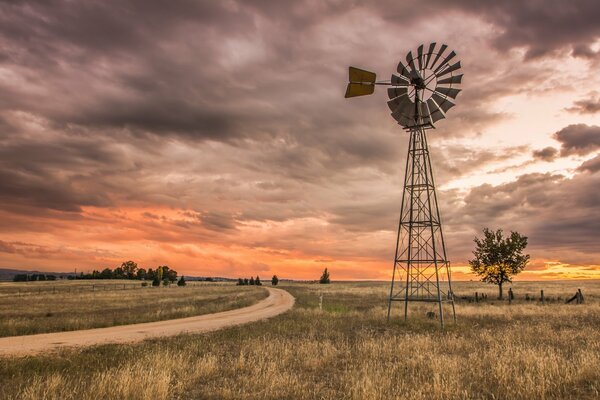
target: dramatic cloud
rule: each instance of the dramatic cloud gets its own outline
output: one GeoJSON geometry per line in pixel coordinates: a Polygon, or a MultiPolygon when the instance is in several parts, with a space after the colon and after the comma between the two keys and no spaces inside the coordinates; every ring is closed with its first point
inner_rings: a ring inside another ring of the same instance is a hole
{"type": "Polygon", "coordinates": [[[594,91],[589,94],[589,98],[578,100],[574,102],[573,106],[565,109],[571,112],[582,114],[594,114],[600,112],[600,97],[599,93],[594,91]]]}
{"type": "Polygon", "coordinates": [[[597,201],[592,189],[597,183],[597,157],[582,161],[600,148],[600,121],[594,120],[598,93],[572,93],[600,84],[593,68],[600,41],[600,8],[596,1],[561,2],[389,1],[368,4],[359,2],[177,1],[166,6],[156,1],[74,2],[55,0],[44,2],[4,2],[0,6],[0,267],[62,270],[113,265],[127,257],[149,265],[169,264],[189,274],[246,275],[258,271],[311,279],[326,261],[338,278],[388,278],[400,205],[408,136],[389,115],[385,93],[348,100],[343,97],[348,64],[375,70],[381,79],[388,79],[401,57],[421,43],[446,41],[460,56],[465,76],[456,107],[428,135],[451,258],[464,263],[472,247],[471,239],[483,225],[519,229],[530,235],[537,258],[555,262],[589,264],[598,257],[584,235],[599,231],[592,215],[597,201]],[[560,144],[560,151],[550,146],[549,131],[560,144]],[[578,205],[563,213],[562,206],[570,201],[578,205]],[[582,165],[561,165],[566,159],[582,165]]]}
{"type": "Polygon", "coordinates": [[[534,150],[532,153],[533,157],[541,160],[550,162],[551,161],[555,159],[558,154],[558,150],[555,148],[550,146],[539,150],[534,150]]]}
{"type": "Polygon", "coordinates": [[[600,126],[591,126],[584,124],[576,124],[567,126],[554,134],[554,138],[561,143],[561,156],[576,154],[579,155],[586,155],[600,148],[600,126]]]}

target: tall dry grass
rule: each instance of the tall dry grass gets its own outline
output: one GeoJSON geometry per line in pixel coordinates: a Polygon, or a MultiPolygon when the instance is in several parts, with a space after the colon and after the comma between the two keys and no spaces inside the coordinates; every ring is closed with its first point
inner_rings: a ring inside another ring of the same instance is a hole
{"type": "Polygon", "coordinates": [[[267,296],[267,292],[259,287],[247,286],[242,290],[232,284],[189,283],[185,288],[172,285],[168,287],[141,287],[139,282],[135,283],[120,283],[124,281],[96,283],[95,291],[91,291],[91,284],[77,283],[62,282],[56,283],[44,282],[23,284],[11,283],[0,284],[0,337],[60,331],[85,329],[171,319],[217,312],[247,306],[267,296]],[[132,288],[123,291],[122,284],[132,288]],[[103,286],[109,289],[98,289],[103,286]]]}
{"type": "MultiPolygon", "coordinates": [[[[24,359],[4,359],[0,365],[0,380],[11,383],[0,386],[0,398],[91,399],[363,399],[575,399],[598,398],[600,389],[600,283],[594,282],[585,287],[586,303],[582,305],[566,305],[557,301],[542,306],[538,301],[519,301],[510,305],[490,299],[482,303],[461,302],[457,305],[458,323],[440,331],[437,322],[424,317],[430,307],[415,307],[407,324],[396,316],[390,325],[385,322],[387,285],[376,283],[285,286],[297,299],[296,308],[274,319],[209,334],[150,341],[135,345],[106,346],[24,359]],[[318,309],[319,293],[323,293],[323,310],[318,309]]],[[[574,292],[579,284],[563,283],[547,289],[550,296],[574,292]]],[[[457,285],[456,293],[467,295],[475,286],[481,291],[485,287],[467,283],[457,285]]],[[[534,293],[539,284],[532,282],[521,287],[534,293]]]]}

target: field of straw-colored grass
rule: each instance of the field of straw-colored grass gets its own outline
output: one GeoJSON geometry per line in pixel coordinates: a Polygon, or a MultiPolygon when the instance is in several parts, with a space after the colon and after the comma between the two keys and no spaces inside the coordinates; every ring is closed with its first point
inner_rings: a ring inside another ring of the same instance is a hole
{"type": "Polygon", "coordinates": [[[462,300],[457,305],[458,322],[440,330],[437,321],[424,317],[431,307],[414,307],[407,324],[399,318],[400,306],[395,309],[392,324],[385,321],[388,283],[334,283],[330,285],[290,284],[281,285],[297,298],[295,309],[273,319],[202,335],[187,335],[129,345],[110,345],[22,359],[6,359],[0,362],[0,398],[39,399],[408,399],[598,399],[600,387],[600,282],[565,282],[560,283],[520,283],[513,285],[517,299],[512,305],[492,299],[496,288],[474,283],[456,283],[455,288],[458,297],[470,296],[475,291],[488,291],[488,301],[477,303],[462,300]],[[579,287],[584,291],[585,303],[581,305],[564,305],[564,299],[579,287]],[[546,304],[523,300],[525,293],[536,294],[541,288],[553,300],[546,304]],[[323,293],[323,309],[319,309],[319,293],[323,293]]]}
{"type": "Polygon", "coordinates": [[[203,282],[190,282],[185,288],[174,285],[167,287],[142,287],[139,281],[121,281],[82,281],[11,283],[0,283],[0,337],[111,326],[170,319],[217,312],[247,306],[267,296],[267,291],[254,286],[248,287],[241,291],[231,284],[210,284],[203,282]]]}

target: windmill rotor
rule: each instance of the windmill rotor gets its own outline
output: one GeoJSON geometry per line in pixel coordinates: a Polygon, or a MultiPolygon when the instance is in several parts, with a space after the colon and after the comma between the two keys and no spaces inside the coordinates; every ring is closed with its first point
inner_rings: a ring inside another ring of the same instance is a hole
{"type": "Polygon", "coordinates": [[[456,98],[462,89],[457,88],[462,83],[461,62],[456,60],[456,51],[447,51],[448,46],[444,44],[438,47],[435,42],[426,46],[420,45],[415,52],[409,51],[404,60],[400,61],[396,69],[397,73],[392,73],[390,81],[376,81],[376,73],[352,67],[349,72],[350,77],[345,97],[353,97],[373,94],[376,85],[384,85],[391,86],[388,90],[388,106],[394,119],[405,129],[409,129],[420,126],[427,128],[433,128],[436,122],[445,118],[448,110],[456,105],[456,98]]]}

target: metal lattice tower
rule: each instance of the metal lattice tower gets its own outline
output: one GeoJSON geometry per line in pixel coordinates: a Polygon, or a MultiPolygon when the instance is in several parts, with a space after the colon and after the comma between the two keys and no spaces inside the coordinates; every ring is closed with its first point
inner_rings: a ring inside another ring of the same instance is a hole
{"type": "Polygon", "coordinates": [[[462,81],[462,74],[455,74],[461,67],[461,62],[449,63],[457,54],[453,51],[445,54],[446,44],[436,50],[436,43],[431,43],[426,52],[423,45],[419,46],[416,57],[410,51],[406,57],[406,64],[400,62],[397,69],[399,75],[393,74],[390,81],[376,81],[376,73],[350,67],[350,79],[345,98],[372,94],[376,85],[388,85],[389,107],[394,118],[409,134],[409,143],[392,279],[388,304],[388,321],[394,301],[404,302],[404,318],[407,319],[409,302],[420,302],[437,303],[441,326],[444,326],[444,303],[450,303],[454,321],[456,317],[451,282],[450,264],[447,257],[426,132],[434,127],[435,122],[446,117],[447,111],[455,105],[455,100],[460,90],[454,87],[462,81]]]}
{"type": "Polygon", "coordinates": [[[455,316],[454,302],[452,295],[450,269],[447,258],[438,204],[425,129],[421,125],[410,129],[410,134],[403,193],[392,280],[388,305],[388,319],[389,321],[393,301],[404,302],[404,319],[408,314],[408,304],[415,301],[439,303],[440,322],[443,327],[443,302],[451,302],[454,320],[455,316]]]}

